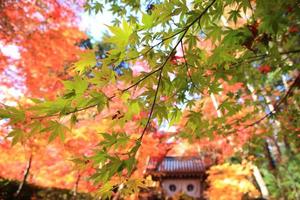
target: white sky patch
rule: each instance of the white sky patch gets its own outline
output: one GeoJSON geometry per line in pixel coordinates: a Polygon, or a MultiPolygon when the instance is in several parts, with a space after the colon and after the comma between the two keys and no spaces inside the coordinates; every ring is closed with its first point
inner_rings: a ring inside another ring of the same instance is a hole
{"type": "Polygon", "coordinates": [[[10,65],[1,72],[0,75],[1,82],[4,83],[9,84],[7,85],[3,84],[0,84],[0,102],[4,103],[5,105],[12,106],[16,106],[18,102],[14,101],[17,100],[23,97],[26,89],[25,84],[24,85],[25,78],[20,75],[19,73],[19,69],[14,66],[10,65]],[[10,86],[12,87],[8,86],[9,85],[12,85],[10,86]]]}
{"type": "Polygon", "coordinates": [[[160,125],[158,130],[164,132],[177,132],[177,127],[175,126],[170,126],[168,121],[167,120],[163,120],[162,124],[160,125]]]}
{"type": "Polygon", "coordinates": [[[104,6],[103,11],[103,13],[100,12],[96,14],[96,15],[92,13],[90,14],[87,12],[85,12],[81,14],[81,18],[79,26],[80,29],[84,31],[89,35],[92,36],[93,39],[97,41],[100,41],[102,37],[105,32],[108,32],[109,29],[108,29],[107,25],[112,25],[111,21],[114,19],[114,18],[111,12],[109,11],[107,6],[104,6]]]}
{"type": "Polygon", "coordinates": [[[13,59],[20,59],[20,53],[18,47],[15,45],[4,45],[4,44],[0,42],[0,50],[4,55],[9,57],[13,59]]]}

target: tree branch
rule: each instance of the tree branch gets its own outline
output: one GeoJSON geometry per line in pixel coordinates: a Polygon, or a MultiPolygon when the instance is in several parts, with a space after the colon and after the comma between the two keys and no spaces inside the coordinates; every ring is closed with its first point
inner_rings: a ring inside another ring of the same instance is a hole
{"type": "MultiPolygon", "coordinates": [[[[170,52],[162,65],[156,69],[150,72],[133,84],[126,88],[122,90],[121,91],[121,92],[125,92],[138,85],[143,81],[149,77],[157,72],[161,71],[164,67],[169,59],[176,49],[188,31],[190,27],[194,25],[197,21],[201,19],[201,18],[216,1],[217,0],[213,0],[203,11],[198,17],[187,26],[180,31],[173,35],[166,38],[156,45],[158,45],[171,38],[183,32],[182,36],[180,38],[177,43],[170,52]]],[[[95,105],[89,105],[89,106],[78,109],[75,109],[72,111],[65,113],[65,115],[73,114],[74,113],[89,109],[97,106],[97,104],[93,104],[95,105]]],[[[59,114],[60,113],[56,113],[56,114],[40,116],[36,117],[32,117],[31,119],[42,119],[44,118],[58,116],[59,114]]],[[[114,95],[110,97],[107,99],[109,100],[115,97],[115,95],[114,95]]]]}
{"type": "Polygon", "coordinates": [[[166,41],[178,35],[183,32],[188,28],[186,27],[183,28],[183,29],[179,31],[168,37],[164,38],[159,42],[150,47],[147,51],[135,57],[129,58],[122,61],[126,61],[125,62],[127,61],[134,60],[143,56],[147,54],[153,49],[157,46],[159,46],[159,45],[164,43],[166,41]]]}
{"type": "MultiPolygon", "coordinates": [[[[99,104],[93,104],[86,107],[84,107],[77,109],[77,108],[72,111],[68,112],[67,112],[63,115],[67,115],[75,113],[82,111],[87,110],[91,108],[95,107],[99,104]]],[[[54,113],[56,114],[47,115],[32,117],[29,119],[41,119],[51,117],[59,116],[61,114],[59,113],[54,113]]]]}
{"type": "Polygon", "coordinates": [[[283,102],[287,100],[287,99],[292,93],[294,89],[300,85],[300,75],[299,73],[297,77],[292,84],[289,89],[283,97],[275,103],[274,108],[274,109],[266,114],[262,117],[256,121],[252,123],[247,125],[242,129],[240,131],[244,130],[255,125],[260,123],[261,122],[265,119],[271,116],[276,114],[276,112],[280,107],[280,106],[283,102]]]}
{"type": "MultiPolygon", "coordinates": [[[[261,60],[261,59],[266,57],[270,57],[270,54],[259,54],[261,55],[252,56],[247,58],[243,58],[243,60],[232,64],[233,65],[229,65],[232,67],[242,64],[246,63],[250,63],[254,61],[261,60]]],[[[281,55],[286,55],[290,54],[299,53],[300,51],[300,49],[294,49],[296,50],[292,50],[278,53],[281,55]]]]}
{"type": "Polygon", "coordinates": [[[73,191],[73,199],[75,200],[78,192],[79,183],[81,178],[81,174],[79,169],[78,172],[76,180],[73,191]]]}
{"type": "Polygon", "coordinates": [[[152,116],[156,102],[157,97],[160,85],[161,84],[162,74],[163,69],[171,57],[174,53],[177,47],[181,44],[183,39],[191,26],[201,19],[201,18],[215,2],[217,0],[213,0],[203,11],[200,15],[185,28],[185,30],[182,35],[179,39],[175,46],[173,47],[171,51],[167,57],[164,62],[159,69],[160,69],[159,78],[158,77],[157,87],[155,93],[154,99],[152,103],[152,104],[148,118],[147,122],[143,130],[141,135],[138,139],[137,141],[142,141],[142,139],[146,132],[152,117],[152,116]]]}
{"type": "MultiPolygon", "coordinates": [[[[174,46],[161,66],[162,67],[159,67],[157,71],[160,71],[159,75],[156,89],[155,94],[151,107],[150,112],[148,117],[147,122],[140,136],[136,141],[136,145],[131,149],[138,147],[137,149],[139,149],[140,146],[143,138],[146,132],[151,120],[155,106],[157,97],[158,95],[159,88],[161,84],[162,76],[163,69],[175,51],[176,49],[182,41],[188,31],[191,26],[199,20],[201,19],[201,18],[216,1],[217,0],[213,0],[204,10],[195,20],[188,25],[186,29],[178,40],[175,46],[174,46]]],[[[135,157],[138,151],[136,150],[132,156],[134,156],[135,157]]],[[[128,175],[130,176],[134,173],[132,172],[128,175]]]]}
{"type": "MultiPolygon", "coordinates": [[[[133,84],[122,90],[121,91],[122,93],[129,90],[134,87],[138,85],[143,81],[152,75],[159,71],[164,67],[162,66],[161,66],[156,69],[148,73],[143,77],[133,84]]],[[[237,62],[232,64],[231,67],[239,65],[245,63],[250,63],[254,61],[259,60],[265,57],[269,57],[271,55],[269,54],[263,54],[259,55],[246,58],[242,61],[237,62]]],[[[83,108],[75,109],[72,111],[65,113],[65,115],[67,115],[90,109],[91,108],[95,107],[99,104],[93,104],[83,108]]],[[[57,114],[46,115],[34,117],[31,117],[31,119],[41,119],[49,117],[54,117],[59,115],[59,113],[55,113],[57,114]]],[[[300,51],[300,49],[297,49],[288,51],[284,52],[281,52],[280,55],[286,55],[290,54],[299,53],[300,51]]],[[[108,100],[110,100],[114,98],[116,96],[114,95],[108,98],[108,100]]],[[[195,84],[193,84],[193,85],[197,88],[195,84]]],[[[191,78],[191,77],[189,73],[188,75],[191,78]]],[[[187,65],[188,65],[188,63],[184,63],[187,65]]],[[[190,27],[190,24],[189,26],[186,27],[190,27]]],[[[191,81],[193,83],[192,80],[192,78],[191,81]]],[[[185,53],[184,56],[185,58],[185,53]]]]}
{"type": "Polygon", "coordinates": [[[33,155],[31,153],[29,159],[27,162],[27,164],[24,172],[23,179],[18,188],[18,189],[14,195],[14,197],[18,197],[24,185],[25,184],[30,171],[32,162],[33,155]]]}
{"type": "Polygon", "coordinates": [[[139,84],[150,76],[156,73],[157,72],[161,71],[163,69],[164,65],[163,65],[158,68],[148,73],[143,77],[133,84],[126,88],[120,91],[124,92],[127,91],[136,86],[139,85],[139,84]]]}

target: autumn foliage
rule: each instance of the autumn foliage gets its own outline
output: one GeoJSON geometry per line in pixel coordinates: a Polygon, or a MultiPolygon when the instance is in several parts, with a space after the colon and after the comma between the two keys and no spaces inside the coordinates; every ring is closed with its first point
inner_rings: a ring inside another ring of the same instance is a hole
{"type": "MultiPolygon", "coordinates": [[[[68,78],[66,71],[67,67],[78,58],[79,48],[75,45],[87,36],[76,27],[78,19],[74,12],[76,8],[70,8],[70,2],[61,3],[55,0],[48,1],[18,1],[18,4],[14,1],[1,1],[0,5],[1,9],[0,16],[0,43],[2,47],[0,53],[0,62],[3,63],[1,70],[5,70],[5,66],[15,66],[19,75],[25,78],[24,83],[26,87],[26,92],[33,97],[41,97],[43,94],[49,97],[54,96],[54,92],[63,87],[60,81],[68,78]],[[3,49],[9,46],[15,47],[17,51],[4,53],[3,49]],[[19,54],[17,56],[12,54],[19,54]]],[[[13,87],[11,80],[8,80],[6,83],[13,87]]]]}
{"type": "MultiPolygon", "coordinates": [[[[99,1],[68,1],[52,0],[40,1],[0,1],[0,97],[1,101],[0,110],[0,177],[21,180],[47,187],[68,188],[75,194],[79,191],[90,192],[105,199],[125,198],[145,187],[144,172],[150,155],[160,162],[166,156],[197,156],[216,164],[208,170],[208,189],[205,194],[211,199],[238,199],[262,196],[252,182],[253,165],[245,160],[251,156],[261,170],[265,179],[282,180],[282,166],[288,166],[293,173],[299,171],[296,156],[299,152],[299,68],[299,34],[300,6],[292,0],[282,1],[239,1],[225,0],[193,1],[189,3],[182,1],[151,2],[144,12],[140,1],[105,1],[106,5],[99,1]],[[100,43],[94,43],[77,27],[82,11],[89,13],[100,12],[108,6],[114,20],[107,27],[109,32],[100,43]],[[82,44],[89,41],[88,50],[82,44]],[[237,160],[238,164],[232,164],[231,160],[237,160]]],[[[300,197],[294,185],[299,180],[292,177],[281,186],[278,181],[268,182],[268,188],[285,188],[279,193],[273,193],[277,197],[284,197],[284,191],[290,191],[291,199],[300,197]]]]}
{"type": "Polygon", "coordinates": [[[208,172],[209,176],[208,178],[209,188],[207,192],[207,196],[212,200],[226,200],[230,199],[235,200],[239,200],[245,198],[255,198],[260,195],[258,191],[250,180],[251,180],[252,173],[251,164],[246,162],[242,164],[230,164],[226,163],[224,164],[211,167],[208,172]]]}
{"type": "MultiPolygon", "coordinates": [[[[58,91],[63,87],[62,81],[71,78],[67,70],[71,64],[79,58],[79,52],[83,51],[79,48],[79,42],[87,36],[76,26],[79,19],[75,13],[79,9],[78,5],[70,7],[73,2],[62,2],[54,0],[47,1],[0,1],[0,62],[1,64],[0,71],[3,77],[0,84],[4,87],[0,93],[7,102],[16,101],[14,94],[10,94],[6,92],[12,89],[18,91],[19,95],[26,95],[27,98],[17,99],[18,103],[29,105],[28,97],[43,98],[52,98],[56,96],[58,91]],[[13,47],[13,50],[8,52],[3,50],[13,47]],[[11,77],[6,75],[11,73],[11,77]]],[[[0,176],[5,178],[22,180],[27,162],[32,155],[32,165],[28,179],[28,182],[43,186],[66,188],[73,189],[78,175],[78,170],[74,169],[74,163],[70,160],[73,157],[86,154],[94,144],[90,143],[89,139],[80,137],[73,137],[66,139],[65,145],[58,141],[48,146],[48,140],[45,136],[23,140],[23,144],[11,148],[11,142],[4,138],[7,133],[7,129],[1,129],[0,140],[1,154],[0,165],[1,171],[0,176]],[[11,155],[15,155],[12,159],[11,155]]],[[[87,191],[87,188],[93,189],[91,184],[83,181],[78,188],[83,191],[87,191]]],[[[81,173],[81,181],[86,178],[81,173]]]]}

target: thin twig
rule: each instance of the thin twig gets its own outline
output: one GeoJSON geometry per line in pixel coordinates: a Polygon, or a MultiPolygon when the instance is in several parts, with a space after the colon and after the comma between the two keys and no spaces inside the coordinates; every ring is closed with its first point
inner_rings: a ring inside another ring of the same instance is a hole
{"type": "Polygon", "coordinates": [[[184,62],[187,72],[189,78],[192,84],[192,86],[193,86],[202,94],[201,90],[200,89],[195,83],[193,80],[189,70],[188,63],[186,62],[188,62],[186,58],[184,49],[182,41],[181,40],[181,45],[184,61],[184,62]]]}
{"type": "MultiPolygon", "coordinates": [[[[266,114],[262,117],[256,121],[247,125],[240,129],[234,129],[226,133],[229,134],[234,133],[237,131],[242,131],[247,129],[260,123],[265,120],[265,119],[274,115],[275,115],[278,110],[283,103],[292,93],[294,89],[300,85],[300,74],[299,74],[292,84],[289,89],[285,94],[284,96],[283,96],[273,105],[274,109],[266,114]]],[[[238,119],[229,124],[227,125],[231,126],[235,124],[239,123],[240,119],[238,119]]]]}
{"type": "Polygon", "coordinates": [[[158,94],[159,88],[161,83],[162,77],[163,68],[161,68],[160,71],[158,80],[156,89],[155,94],[151,107],[147,122],[144,128],[142,133],[138,139],[140,141],[141,141],[144,135],[145,134],[151,120],[154,109],[156,102],[156,101],[158,94]]]}
{"type": "Polygon", "coordinates": [[[76,199],[76,197],[78,193],[79,181],[80,183],[81,175],[80,170],[78,170],[78,172],[76,180],[74,187],[73,194],[73,199],[76,199]]]}
{"type": "Polygon", "coordinates": [[[155,94],[150,111],[147,122],[143,130],[141,135],[138,139],[137,141],[141,142],[143,137],[144,136],[146,132],[152,117],[152,116],[156,102],[157,97],[159,89],[161,82],[163,69],[171,57],[174,53],[176,49],[182,41],[185,36],[187,33],[190,27],[192,27],[194,23],[201,19],[201,18],[215,2],[217,0],[213,0],[204,10],[197,18],[188,25],[182,35],[179,39],[175,46],[173,47],[171,51],[168,55],[164,62],[159,69],[160,69],[160,71],[156,89],[155,94]]]}
{"type": "Polygon", "coordinates": [[[163,64],[162,66],[148,73],[143,77],[133,84],[126,88],[121,91],[124,92],[129,90],[134,87],[138,85],[144,80],[146,79],[153,74],[154,74],[159,71],[161,71],[164,66],[163,64]]]}
{"type": "MultiPolygon", "coordinates": [[[[95,107],[99,104],[93,104],[91,105],[90,105],[86,107],[78,108],[77,110],[77,108],[72,111],[70,111],[63,114],[66,115],[67,115],[75,113],[82,111],[87,110],[91,108],[95,107]]],[[[60,115],[60,113],[54,113],[56,114],[47,115],[32,117],[30,118],[33,119],[41,119],[50,117],[54,117],[60,115]]]]}
{"type": "MultiPolygon", "coordinates": [[[[240,61],[233,63],[231,63],[233,64],[229,66],[232,67],[242,64],[249,63],[250,63],[254,61],[261,60],[262,58],[269,57],[272,55],[270,54],[264,53],[266,54],[262,54],[258,55],[245,58],[244,58],[240,61]]],[[[284,52],[281,52],[278,54],[282,55],[286,55],[295,53],[299,53],[300,51],[300,49],[294,49],[296,50],[292,50],[284,52]]]]}
{"type": "Polygon", "coordinates": [[[275,114],[276,114],[276,112],[280,107],[281,104],[291,95],[293,91],[300,83],[300,74],[299,74],[292,84],[289,89],[283,97],[275,103],[274,108],[274,109],[266,114],[262,117],[256,121],[250,124],[247,125],[242,129],[238,131],[242,131],[248,128],[260,123],[261,122],[265,119],[275,114]]]}
{"type": "Polygon", "coordinates": [[[14,197],[18,197],[20,193],[23,188],[24,184],[25,184],[31,168],[32,160],[33,156],[31,153],[29,159],[27,162],[23,177],[23,179],[18,188],[18,189],[14,195],[14,197]]]}
{"type": "Polygon", "coordinates": [[[147,54],[153,49],[157,46],[161,45],[161,44],[170,39],[178,35],[183,32],[188,28],[186,27],[184,27],[184,28],[177,32],[172,35],[162,39],[161,41],[155,44],[148,49],[148,50],[141,54],[135,57],[132,57],[124,60],[122,60],[126,62],[127,61],[134,60],[143,56],[147,54]]]}

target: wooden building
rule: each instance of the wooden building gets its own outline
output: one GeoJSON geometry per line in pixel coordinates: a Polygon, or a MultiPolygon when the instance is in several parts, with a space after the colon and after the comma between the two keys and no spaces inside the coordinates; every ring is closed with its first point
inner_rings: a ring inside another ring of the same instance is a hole
{"type": "MultiPolygon", "coordinates": [[[[139,198],[142,199],[171,199],[176,196],[180,194],[184,194],[195,199],[205,199],[204,191],[207,186],[205,181],[207,176],[206,171],[212,164],[212,162],[206,159],[203,159],[199,157],[172,157],[168,156],[161,159],[154,157],[150,157],[147,166],[145,173],[146,178],[150,176],[152,180],[157,182],[158,187],[156,191],[162,191],[160,197],[154,197],[150,195],[146,198],[139,198]]],[[[152,195],[154,191],[150,191],[152,195]]]]}

